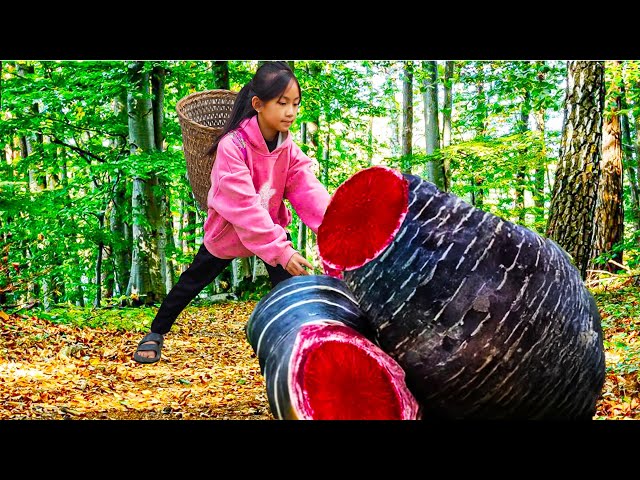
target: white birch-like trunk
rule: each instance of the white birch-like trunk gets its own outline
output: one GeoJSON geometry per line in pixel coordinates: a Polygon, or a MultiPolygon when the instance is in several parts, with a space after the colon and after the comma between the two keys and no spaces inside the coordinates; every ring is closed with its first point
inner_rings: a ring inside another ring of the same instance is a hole
{"type": "Polygon", "coordinates": [[[403,105],[402,109],[403,113],[401,150],[402,160],[401,171],[408,174],[412,174],[412,162],[411,158],[412,154],[413,124],[413,61],[405,61],[403,68],[403,105]]]}
{"type": "MultiPolygon", "coordinates": [[[[423,96],[424,106],[425,132],[426,154],[430,155],[440,149],[440,140],[438,106],[438,86],[437,65],[437,61],[423,61],[423,68],[426,73],[424,81],[424,92],[423,96]]],[[[426,176],[428,180],[436,185],[441,190],[445,190],[444,173],[444,168],[442,160],[435,160],[428,162],[426,168],[426,176]]]]}

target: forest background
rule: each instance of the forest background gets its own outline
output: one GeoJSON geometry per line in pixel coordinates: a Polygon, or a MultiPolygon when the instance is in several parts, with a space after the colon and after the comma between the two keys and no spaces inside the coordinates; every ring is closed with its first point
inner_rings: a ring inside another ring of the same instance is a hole
{"type": "MultiPolygon", "coordinates": [[[[635,416],[638,411],[637,282],[640,259],[640,191],[638,175],[640,156],[640,61],[487,60],[407,61],[291,60],[303,92],[298,120],[291,129],[295,140],[317,163],[317,175],[331,193],[355,172],[372,165],[384,165],[421,176],[474,205],[555,240],[570,254],[601,309],[607,351],[609,407],[601,404],[602,416],[635,416]]],[[[233,60],[119,61],[62,61],[2,60],[0,64],[0,261],[0,323],[19,316],[89,328],[108,326],[128,332],[145,331],[154,311],[192,259],[202,241],[205,213],[195,203],[187,177],[176,103],[191,93],[212,89],[240,90],[261,62],[233,60]],[[96,315],[96,311],[118,312],[110,316],[96,315]]],[[[270,287],[263,264],[255,258],[237,259],[195,300],[194,305],[257,301],[270,287]]],[[[316,267],[320,274],[313,233],[307,230],[295,214],[290,230],[294,244],[316,267]]]]}

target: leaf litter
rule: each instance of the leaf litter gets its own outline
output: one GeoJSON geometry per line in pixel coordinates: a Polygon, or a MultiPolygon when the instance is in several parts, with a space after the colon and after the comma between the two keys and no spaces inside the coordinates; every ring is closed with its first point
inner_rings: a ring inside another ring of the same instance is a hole
{"type": "Polygon", "coordinates": [[[153,364],[139,364],[133,360],[132,355],[143,334],[53,323],[35,316],[8,315],[0,320],[0,399],[0,419],[239,419],[268,420],[273,419],[269,409],[264,380],[260,372],[258,361],[245,337],[244,327],[256,303],[250,301],[202,307],[187,307],[165,337],[161,360],[153,364]]]}
{"type": "MultiPolygon", "coordinates": [[[[266,395],[266,387],[255,355],[245,336],[244,328],[256,301],[215,304],[209,307],[188,306],[165,337],[161,361],[143,366],[131,358],[143,333],[53,323],[37,316],[1,313],[0,320],[0,419],[115,419],[119,420],[154,419],[273,420],[266,395]]],[[[618,305],[640,306],[638,291],[631,300],[627,291],[596,294],[603,321],[607,374],[594,419],[640,419],[640,343],[638,339],[640,317],[633,308],[616,309],[618,305]]]]}

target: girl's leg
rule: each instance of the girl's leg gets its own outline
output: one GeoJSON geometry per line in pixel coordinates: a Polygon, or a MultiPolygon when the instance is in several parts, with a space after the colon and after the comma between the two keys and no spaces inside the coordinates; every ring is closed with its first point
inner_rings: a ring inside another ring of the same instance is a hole
{"type": "MultiPolygon", "coordinates": [[[[292,277],[292,275],[287,272],[282,266],[278,265],[275,267],[273,267],[266,262],[263,261],[267,270],[269,276],[272,284],[272,288],[282,281],[292,277]]],[[[291,242],[291,235],[287,231],[287,239],[291,242]]]]}
{"type": "Polygon", "coordinates": [[[180,276],[178,281],[173,287],[163,301],[150,327],[151,332],[164,335],[168,332],[178,316],[187,305],[208,285],[217,277],[232,260],[218,258],[209,253],[203,243],[190,266],[180,276]]]}
{"type": "Polygon", "coordinates": [[[292,275],[285,270],[282,266],[278,265],[275,268],[265,262],[264,263],[265,265],[272,284],[272,288],[282,281],[292,277],[292,275]]]}

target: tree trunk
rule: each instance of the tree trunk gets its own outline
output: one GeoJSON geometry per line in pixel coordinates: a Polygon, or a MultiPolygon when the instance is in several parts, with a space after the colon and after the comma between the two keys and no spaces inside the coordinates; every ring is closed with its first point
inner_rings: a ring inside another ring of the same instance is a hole
{"type": "MultiPolygon", "coordinates": [[[[635,140],[635,145],[636,158],[633,167],[636,173],[637,178],[640,173],[640,115],[636,114],[634,117],[634,123],[636,135],[635,140]]],[[[640,82],[638,82],[637,88],[640,86],[640,82]]],[[[640,242],[640,237],[638,241],[640,242]]]]}
{"type": "Polygon", "coordinates": [[[413,61],[405,61],[403,69],[403,112],[402,135],[402,154],[401,168],[402,172],[410,174],[412,170],[412,141],[413,119],[413,61]]]}
{"type": "MultiPolygon", "coordinates": [[[[443,130],[442,143],[443,147],[451,146],[452,107],[453,109],[453,87],[454,65],[454,61],[445,61],[444,91],[443,124],[443,130]]],[[[445,159],[443,163],[445,191],[449,191],[451,187],[451,173],[448,159],[445,159]]]]}
{"type": "MultiPolygon", "coordinates": [[[[545,178],[548,174],[546,163],[547,151],[545,134],[546,130],[545,125],[545,107],[540,107],[533,112],[534,124],[533,131],[540,131],[542,143],[541,159],[536,168],[534,174],[534,190],[532,194],[535,207],[535,217],[536,231],[538,231],[539,226],[543,225],[545,212],[545,178]]],[[[539,73],[537,78],[543,88],[543,83],[545,79],[545,74],[538,68],[539,73]]],[[[543,67],[546,61],[536,61],[537,67],[543,67]]]]}
{"type": "MultiPolygon", "coordinates": [[[[602,131],[602,143],[601,174],[598,186],[598,195],[595,212],[595,216],[593,250],[591,254],[592,259],[602,254],[610,254],[613,261],[622,264],[622,251],[613,252],[613,247],[622,241],[624,232],[622,150],[622,136],[619,113],[621,106],[621,90],[617,79],[618,75],[614,74],[612,82],[608,87],[608,95],[614,103],[613,110],[610,115],[604,115],[602,131]]],[[[603,267],[592,265],[596,268],[600,268],[613,272],[618,271],[619,267],[611,263],[606,263],[603,267]]],[[[606,61],[605,68],[620,70],[620,61],[606,61]]]]}
{"type": "MultiPolygon", "coordinates": [[[[169,200],[169,189],[165,179],[158,179],[158,187],[156,195],[160,205],[157,242],[158,245],[157,252],[158,259],[160,263],[160,271],[163,288],[158,293],[158,299],[162,300],[173,286],[173,265],[167,259],[166,251],[169,240],[172,236],[171,225],[167,220],[171,215],[171,210],[169,200]]],[[[155,65],[152,72],[152,95],[154,138],[155,150],[159,152],[164,151],[164,137],[163,133],[164,117],[164,90],[166,75],[165,69],[160,65],[155,65]]]]}
{"type": "MultiPolygon", "coordinates": [[[[109,227],[114,239],[111,245],[111,259],[114,272],[114,295],[118,296],[125,295],[131,262],[130,253],[132,249],[129,232],[129,227],[125,222],[125,212],[129,210],[130,201],[127,196],[126,180],[121,177],[118,169],[115,177],[111,179],[113,195],[113,205],[109,212],[109,227]]],[[[122,125],[127,125],[126,92],[123,88],[121,93],[114,98],[112,108],[122,125]]],[[[123,141],[119,136],[113,139],[113,147],[118,151],[122,151],[123,141]]]]}
{"type": "MultiPolygon", "coordinates": [[[[525,191],[526,169],[522,166],[517,173],[518,183],[517,187],[516,204],[519,210],[518,219],[520,225],[525,225],[525,191]]],[[[521,105],[520,118],[518,124],[518,130],[520,134],[528,131],[528,124],[530,109],[530,101],[531,99],[529,91],[525,91],[523,101],[521,105]]]]}
{"type": "MultiPolygon", "coordinates": [[[[297,249],[302,257],[306,257],[306,249],[307,231],[307,227],[301,219],[299,220],[298,237],[298,242],[297,249]]],[[[302,122],[301,128],[302,144],[305,145],[307,141],[307,126],[306,122],[302,122]]]]}
{"type": "MultiPolygon", "coordinates": [[[[160,292],[164,290],[160,273],[160,263],[157,258],[158,246],[158,232],[161,222],[159,204],[156,197],[158,187],[157,176],[149,172],[147,181],[138,175],[133,179],[132,192],[133,238],[132,263],[127,295],[137,295],[141,298],[135,304],[150,304],[157,301],[160,292]]],[[[129,119],[129,141],[132,155],[139,152],[151,153],[155,150],[153,130],[152,104],[149,95],[149,74],[143,71],[145,62],[130,62],[129,67],[129,79],[133,89],[128,92],[127,103],[129,119]]]]}
{"type": "Polygon", "coordinates": [[[245,257],[238,257],[233,259],[231,263],[232,269],[232,291],[237,294],[242,293],[238,291],[240,284],[245,278],[252,278],[252,270],[249,262],[249,258],[245,257]]]}
{"type": "MultiPolygon", "coordinates": [[[[423,61],[423,68],[426,73],[424,84],[424,92],[423,96],[424,102],[425,133],[426,149],[426,154],[430,155],[439,150],[440,144],[439,124],[438,115],[438,86],[437,65],[437,61],[423,61]]],[[[444,171],[444,167],[441,159],[429,161],[427,167],[427,176],[428,180],[436,185],[441,190],[445,190],[444,171]]]]}
{"type": "Polygon", "coordinates": [[[535,219],[536,225],[541,225],[544,223],[545,203],[545,194],[544,190],[545,186],[545,178],[547,171],[545,161],[547,154],[545,135],[545,115],[544,108],[534,113],[535,125],[534,129],[540,131],[543,144],[542,147],[541,155],[543,159],[537,166],[534,175],[535,191],[532,192],[535,208],[535,219]]]}
{"type": "MultiPolygon", "coordinates": [[[[476,100],[476,135],[481,137],[486,135],[487,120],[486,107],[485,81],[484,68],[484,62],[476,62],[477,73],[476,82],[477,93],[476,100]]],[[[471,203],[478,208],[482,209],[484,204],[484,190],[482,186],[484,182],[484,178],[479,175],[472,175],[471,203]]]]}
{"type": "Polygon", "coordinates": [[[367,165],[372,167],[373,163],[373,125],[374,121],[372,116],[369,119],[368,127],[367,146],[367,165]]]}
{"type": "Polygon", "coordinates": [[[638,183],[638,171],[635,166],[634,157],[634,147],[631,138],[631,133],[628,115],[626,111],[629,107],[626,97],[626,90],[624,82],[620,79],[620,87],[621,113],[619,114],[622,133],[622,146],[624,171],[626,172],[630,188],[631,198],[631,212],[634,225],[634,233],[640,230],[640,187],[638,183]]]}
{"type": "MultiPolygon", "coordinates": [[[[20,147],[20,152],[22,160],[28,167],[28,188],[30,193],[42,192],[46,187],[43,174],[43,170],[41,161],[35,159],[34,151],[37,143],[37,137],[33,135],[23,135],[19,137],[20,147]]],[[[38,282],[29,281],[27,288],[27,302],[33,302],[39,299],[42,291],[41,286],[38,282]]],[[[25,76],[34,73],[34,68],[32,65],[18,64],[18,71],[20,75],[25,76]]],[[[33,256],[31,249],[27,247],[26,255],[30,264],[33,256]]],[[[33,104],[31,108],[35,110],[36,117],[38,109],[37,104],[33,104]]],[[[48,289],[48,287],[45,280],[43,287],[45,293],[48,289]]],[[[35,201],[39,200],[32,196],[31,198],[35,201]]]]}
{"type": "MultiPolygon", "coordinates": [[[[320,162],[323,157],[322,152],[322,143],[320,139],[320,127],[321,125],[319,112],[314,112],[311,117],[310,123],[315,124],[315,129],[311,133],[310,139],[313,146],[315,150],[315,158],[320,162]]],[[[312,62],[309,67],[309,72],[311,76],[319,76],[321,72],[321,67],[319,62],[312,62]]]]}
{"type": "Polygon", "coordinates": [[[130,249],[128,239],[127,227],[124,221],[123,214],[128,203],[126,193],[126,185],[117,178],[111,180],[116,184],[114,188],[113,203],[113,207],[110,212],[110,229],[115,240],[112,245],[112,258],[114,273],[114,294],[119,296],[125,294],[129,272],[128,264],[130,266],[131,259],[129,255],[130,249]]]}
{"type": "Polygon", "coordinates": [[[324,184],[327,188],[329,183],[329,179],[330,147],[330,125],[331,124],[327,123],[328,129],[325,140],[325,146],[323,154],[324,159],[323,164],[323,174],[324,184]]]}
{"type": "Polygon", "coordinates": [[[252,259],[253,262],[252,267],[252,282],[255,283],[259,277],[268,276],[268,272],[267,271],[263,261],[256,256],[253,256],[252,259]]]}
{"type": "Polygon", "coordinates": [[[568,61],[568,72],[564,119],[558,166],[555,176],[548,224],[546,234],[572,256],[575,265],[585,280],[592,250],[594,217],[600,174],[602,127],[602,116],[604,105],[604,66],[602,61],[568,61]]]}
{"type": "MultiPolygon", "coordinates": [[[[101,238],[98,243],[96,264],[95,267],[96,291],[96,295],[93,306],[96,308],[100,307],[102,299],[102,265],[104,245],[102,238],[101,238]]],[[[104,219],[105,217],[104,212],[100,212],[98,216],[99,224],[100,231],[103,231],[105,226],[104,223],[104,219]]]]}

